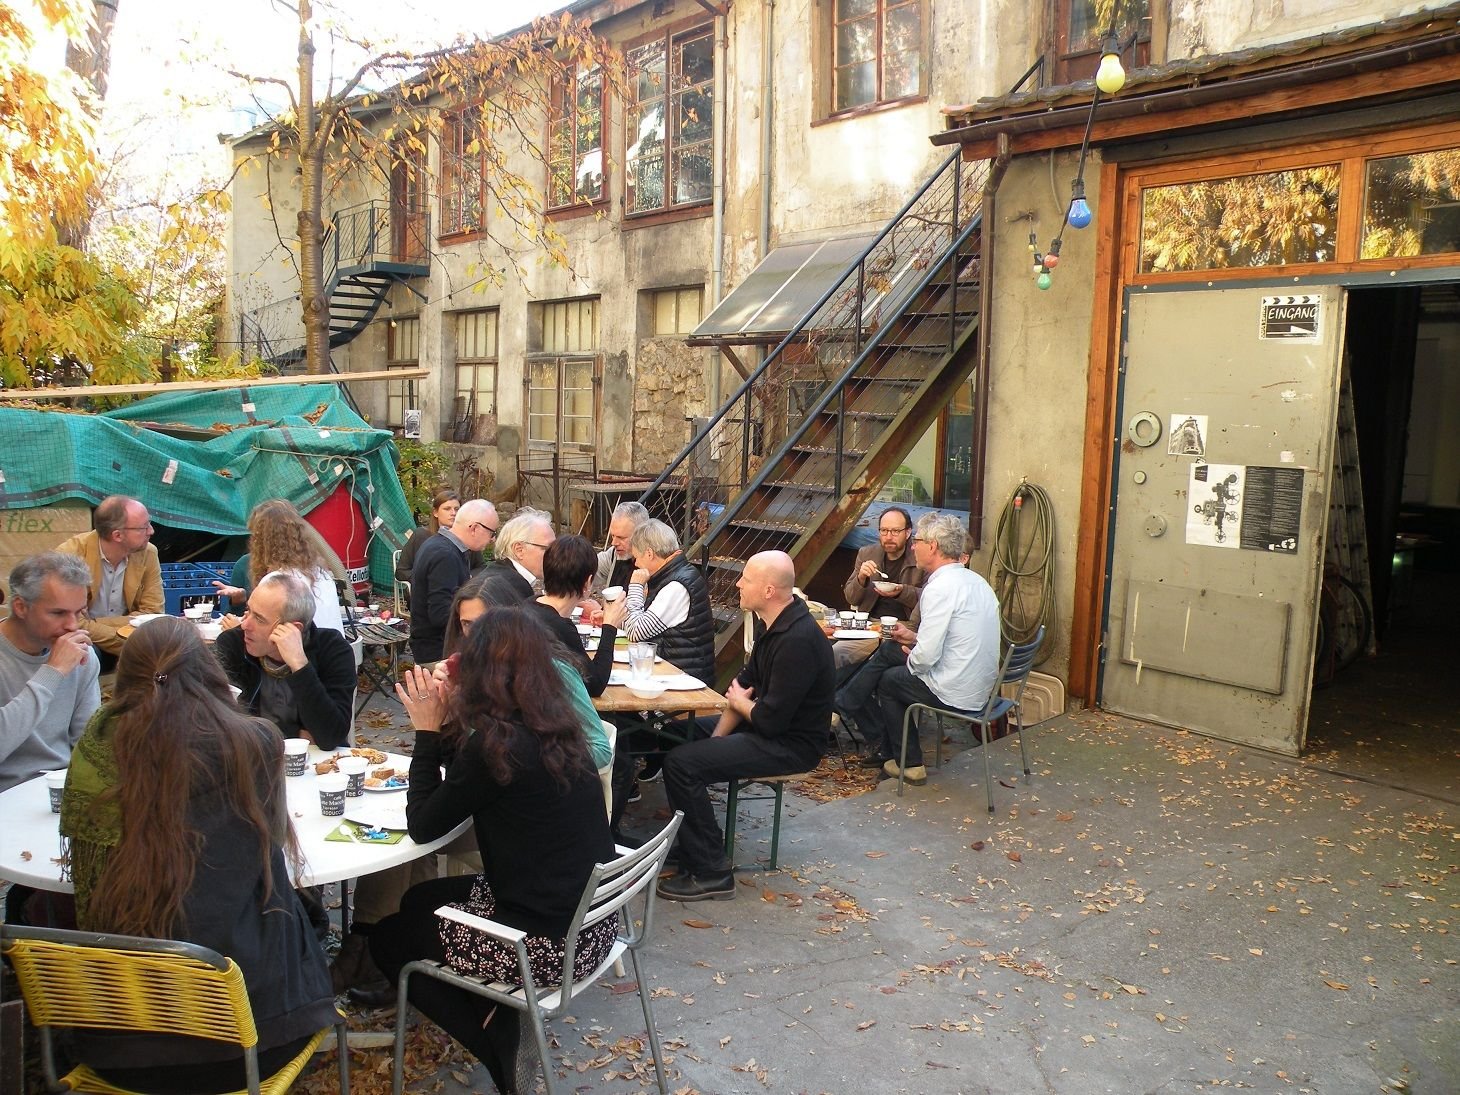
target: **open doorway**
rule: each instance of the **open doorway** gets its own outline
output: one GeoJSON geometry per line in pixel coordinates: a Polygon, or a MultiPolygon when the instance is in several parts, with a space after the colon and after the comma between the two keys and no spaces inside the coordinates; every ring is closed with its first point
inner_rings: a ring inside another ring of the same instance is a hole
{"type": "Polygon", "coordinates": [[[1460,802],[1460,511],[1460,355],[1460,282],[1435,282],[1422,285],[1349,289],[1346,340],[1362,491],[1374,640],[1373,647],[1312,692],[1305,760],[1310,764],[1460,802]]]}

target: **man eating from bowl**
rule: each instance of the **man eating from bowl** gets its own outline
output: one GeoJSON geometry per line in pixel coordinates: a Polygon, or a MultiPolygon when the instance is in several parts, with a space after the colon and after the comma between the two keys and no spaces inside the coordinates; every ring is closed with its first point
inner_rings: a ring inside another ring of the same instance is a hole
{"type": "MultiPolygon", "coordinates": [[[[883,616],[894,616],[905,622],[916,607],[926,576],[908,549],[912,523],[909,512],[899,506],[888,506],[878,516],[878,543],[864,547],[858,551],[852,572],[844,587],[844,596],[853,611],[866,611],[873,622],[883,616]]],[[[836,643],[834,653],[839,680],[845,679],[850,668],[866,660],[877,647],[877,638],[859,640],[843,640],[836,643]]]]}

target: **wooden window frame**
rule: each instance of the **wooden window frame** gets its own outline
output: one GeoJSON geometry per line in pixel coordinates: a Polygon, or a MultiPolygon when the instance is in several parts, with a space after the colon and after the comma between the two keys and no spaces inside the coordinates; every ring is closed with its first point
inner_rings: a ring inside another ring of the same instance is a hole
{"type": "Polygon", "coordinates": [[[578,146],[580,127],[580,108],[577,92],[580,69],[576,64],[566,68],[567,79],[557,75],[553,78],[550,90],[551,107],[546,129],[546,170],[545,203],[549,214],[575,213],[605,206],[608,202],[610,177],[606,143],[611,129],[606,77],[601,66],[592,66],[588,71],[590,75],[596,74],[599,82],[597,110],[599,122],[600,192],[596,197],[582,198],[577,195],[576,168],[585,153],[578,146]],[[574,166],[572,197],[566,202],[554,202],[553,183],[555,138],[559,127],[566,124],[570,131],[568,163],[574,166]]]}
{"type": "MultiPolygon", "coordinates": [[[[420,325],[419,316],[394,317],[387,322],[386,337],[386,370],[418,368],[419,362],[419,345],[420,325]],[[400,356],[398,349],[402,324],[414,326],[414,353],[409,356],[400,356]]],[[[386,382],[386,427],[398,431],[404,428],[404,411],[415,397],[415,378],[386,382]],[[393,410],[398,401],[401,413],[394,415],[393,410]]]]}
{"type": "MultiPolygon", "coordinates": [[[[1049,7],[1052,33],[1048,59],[1049,70],[1047,84],[1065,85],[1084,80],[1093,80],[1100,58],[1102,28],[1096,28],[1096,40],[1093,46],[1071,46],[1071,20],[1075,7],[1082,0],[1050,0],[1049,7]]],[[[1163,4],[1164,0],[1149,0],[1147,14],[1141,18],[1133,45],[1121,58],[1126,69],[1151,63],[1152,23],[1158,14],[1150,10],[1163,4]]],[[[1123,45],[1129,34],[1129,26],[1123,33],[1117,32],[1123,45]]],[[[1116,0],[1123,5],[1132,0],[1116,0]]]]}
{"type": "Polygon", "coordinates": [[[658,302],[663,295],[673,295],[677,328],[679,324],[680,300],[684,293],[695,292],[699,294],[698,317],[694,325],[696,327],[703,321],[705,313],[704,308],[705,286],[691,284],[688,285],[659,287],[645,290],[648,296],[648,312],[651,337],[660,338],[683,338],[694,330],[692,326],[689,331],[676,329],[670,332],[661,332],[658,328],[658,302]]]}
{"type": "Polygon", "coordinates": [[[500,374],[500,309],[495,307],[448,312],[456,338],[457,354],[454,370],[454,382],[451,413],[446,420],[454,433],[459,431],[462,416],[472,417],[497,413],[498,389],[500,374]],[[491,354],[478,356],[465,356],[461,354],[460,323],[465,316],[493,314],[494,343],[491,354]],[[479,382],[482,368],[491,368],[491,387],[484,391],[479,382]],[[458,402],[464,398],[468,399],[466,409],[458,413],[458,402]],[[464,370],[470,372],[470,383],[464,386],[462,380],[464,370]]]}
{"type": "Polygon", "coordinates": [[[526,356],[523,378],[523,446],[528,452],[595,453],[598,437],[597,425],[601,411],[603,364],[603,354],[596,351],[531,353],[526,356]],[[591,411],[588,417],[592,436],[585,442],[564,442],[563,437],[563,382],[567,365],[591,362],[591,411]],[[554,395],[554,438],[546,439],[534,436],[532,401],[533,391],[553,391],[554,395]],[[533,366],[551,365],[556,372],[553,387],[533,387],[533,366]]]}
{"type": "Polygon", "coordinates": [[[817,91],[818,106],[813,124],[829,122],[927,102],[930,77],[931,4],[926,0],[876,0],[876,9],[872,16],[876,23],[875,59],[877,72],[875,95],[871,100],[839,109],[836,104],[838,62],[837,49],[837,0],[817,0],[815,23],[818,39],[813,46],[820,73],[817,91]],[[886,14],[889,6],[896,8],[915,6],[919,9],[919,82],[917,91],[909,95],[885,97],[884,42],[886,14]]]}
{"type": "Polygon", "coordinates": [[[685,87],[676,87],[676,48],[704,38],[709,38],[711,69],[709,78],[702,83],[708,91],[713,112],[723,110],[725,104],[714,102],[715,77],[720,58],[714,43],[714,22],[692,20],[659,29],[654,33],[624,44],[624,53],[628,65],[624,111],[624,187],[623,202],[625,225],[636,218],[660,217],[708,208],[713,200],[713,142],[714,116],[712,112],[709,124],[709,137],[685,146],[677,138],[672,105],[675,96],[685,91],[685,87]],[[633,64],[634,53],[656,45],[663,45],[666,76],[661,93],[653,98],[663,102],[665,134],[661,153],[664,163],[663,202],[647,209],[631,207],[634,194],[630,181],[632,168],[628,150],[633,145],[636,134],[630,132],[635,112],[651,99],[637,99],[637,78],[633,64]],[[676,190],[673,166],[677,152],[699,146],[705,147],[712,171],[711,192],[704,197],[683,201],[671,200],[676,190]]]}
{"type": "Polygon", "coordinates": [[[486,151],[481,147],[475,154],[464,151],[474,140],[481,141],[480,134],[468,140],[465,129],[469,117],[475,115],[479,121],[483,107],[479,101],[460,105],[444,112],[441,139],[441,162],[439,190],[440,239],[481,235],[487,231],[488,188],[486,184],[486,151]],[[475,160],[478,189],[477,199],[480,209],[480,220],[469,225],[463,222],[460,208],[453,214],[453,199],[464,209],[460,196],[466,192],[458,183],[456,175],[465,173],[460,165],[475,160]]]}

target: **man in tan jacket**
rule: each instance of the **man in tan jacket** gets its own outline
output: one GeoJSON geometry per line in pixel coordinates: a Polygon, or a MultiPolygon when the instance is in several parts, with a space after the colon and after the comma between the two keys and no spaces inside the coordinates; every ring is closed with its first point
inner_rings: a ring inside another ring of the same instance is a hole
{"type": "Polygon", "coordinates": [[[124,496],[108,496],[94,511],[94,531],[77,535],[61,543],[55,550],[81,557],[91,571],[87,617],[81,622],[96,648],[113,656],[120,652],[124,639],[118,632],[137,614],[162,613],[165,601],[157,548],[150,544],[153,529],[147,508],[140,501],[124,496]]]}

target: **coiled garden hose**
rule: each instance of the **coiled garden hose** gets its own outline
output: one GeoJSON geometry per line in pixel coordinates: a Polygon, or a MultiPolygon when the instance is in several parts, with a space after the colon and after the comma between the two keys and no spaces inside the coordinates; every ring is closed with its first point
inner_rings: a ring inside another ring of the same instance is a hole
{"type": "Polygon", "coordinates": [[[1048,629],[1036,665],[1044,662],[1053,650],[1051,616],[1055,602],[1054,573],[1052,563],[1054,528],[1053,508],[1048,494],[1037,485],[1022,479],[1001,513],[995,538],[991,566],[991,583],[1000,604],[1002,636],[1010,644],[1029,641],[1043,624],[1048,629]]]}

